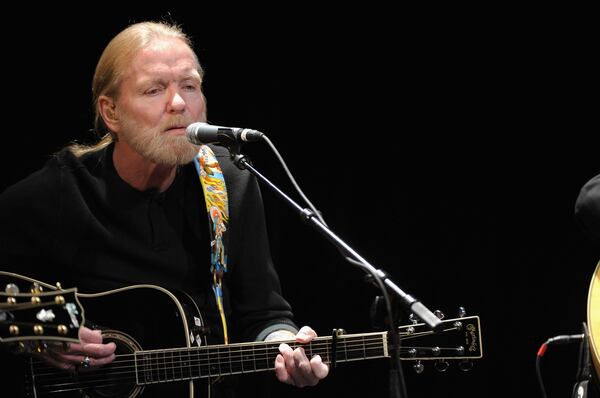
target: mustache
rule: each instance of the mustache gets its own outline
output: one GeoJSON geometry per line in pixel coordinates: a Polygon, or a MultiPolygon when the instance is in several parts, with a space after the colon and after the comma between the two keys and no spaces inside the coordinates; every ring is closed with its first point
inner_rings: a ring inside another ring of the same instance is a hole
{"type": "Polygon", "coordinates": [[[196,121],[191,120],[188,118],[181,116],[177,116],[165,122],[163,126],[161,126],[161,131],[164,131],[175,128],[186,128],[191,124],[195,122],[196,121]]]}

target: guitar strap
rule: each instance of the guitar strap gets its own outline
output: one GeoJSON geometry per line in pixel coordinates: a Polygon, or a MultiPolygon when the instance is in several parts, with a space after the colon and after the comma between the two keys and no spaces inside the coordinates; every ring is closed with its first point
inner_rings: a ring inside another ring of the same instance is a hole
{"type": "Polygon", "coordinates": [[[201,145],[198,153],[194,159],[194,163],[203,189],[209,223],[211,252],[211,271],[213,275],[213,290],[220,315],[223,329],[224,339],[224,343],[228,345],[228,339],[227,324],[225,316],[223,303],[222,284],[224,273],[227,272],[227,255],[226,250],[228,238],[227,225],[229,219],[228,200],[224,177],[216,157],[211,149],[206,145],[201,145]]]}

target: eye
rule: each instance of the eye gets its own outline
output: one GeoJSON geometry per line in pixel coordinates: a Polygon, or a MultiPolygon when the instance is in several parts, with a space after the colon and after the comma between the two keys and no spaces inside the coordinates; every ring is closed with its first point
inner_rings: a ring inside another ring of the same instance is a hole
{"type": "Polygon", "coordinates": [[[200,89],[200,85],[198,82],[191,80],[186,80],[181,83],[181,85],[182,89],[192,92],[200,89]]]}
{"type": "Polygon", "coordinates": [[[153,96],[158,94],[163,90],[159,87],[154,87],[145,91],[144,94],[149,96],[153,96]]]}

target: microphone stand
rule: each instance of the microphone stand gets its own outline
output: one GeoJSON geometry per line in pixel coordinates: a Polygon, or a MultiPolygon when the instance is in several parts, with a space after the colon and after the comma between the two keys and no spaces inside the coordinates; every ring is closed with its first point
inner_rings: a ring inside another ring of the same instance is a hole
{"type": "MultiPolygon", "coordinates": [[[[230,156],[234,164],[241,170],[247,170],[265,184],[274,192],[299,213],[303,220],[311,225],[342,252],[351,257],[369,274],[380,279],[390,291],[394,293],[408,312],[412,312],[426,324],[436,333],[442,332],[443,326],[442,321],[417,299],[403,291],[400,287],[389,278],[387,273],[373,266],[332,231],[317,218],[312,210],[300,206],[293,200],[253,167],[244,155],[240,153],[240,144],[226,145],[230,152],[230,156]]],[[[399,376],[398,372],[392,372],[390,379],[390,397],[400,397],[400,389],[397,384],[399,376]]],[[[401,366],[393,359],[392,357],[392,368],[401,366]]],[[[393,351],[398,353],[399,343],[393,345],[393,351]]],[[[397,333],[396,329],[391,331],[393,342],[397,333]]],[[[394,326],[394,321],[389,323],[394,326]]],[[[390,319],[394,316],[390,313],[390,319]]]]}

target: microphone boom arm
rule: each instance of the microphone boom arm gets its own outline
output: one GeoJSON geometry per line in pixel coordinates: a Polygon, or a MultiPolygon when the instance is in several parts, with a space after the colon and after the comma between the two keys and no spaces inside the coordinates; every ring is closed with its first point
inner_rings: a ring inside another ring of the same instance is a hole
{"type": "Polygon", "coordinates": [[[437,333],[441,332],[443,328],[443,324],[441,320],[424,305],[413,297],[405,292],[387,276],[386,272],[376,268],[368,262],[318,219],[312,210],[304,208],[299,205],[264,176],[253,167],[248,161],[245,156],[241,154],[239,145],[232,145],[229,149],[233,163],[241,170],[247,170],[255,176],[266,185],[299,213],[304,221],[314,227],[327,239],[342,251],[360,263],[363,268],[372,275],[378,276],[389,289],[399,298],[401,303],[408,311],[412,312],[433,330],[437,333]]]}

